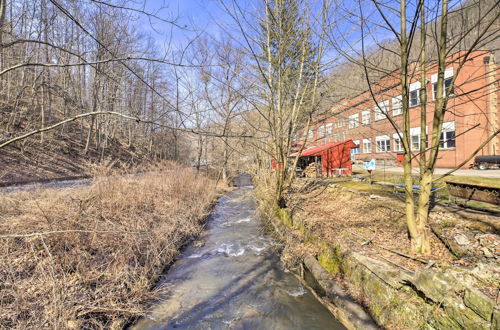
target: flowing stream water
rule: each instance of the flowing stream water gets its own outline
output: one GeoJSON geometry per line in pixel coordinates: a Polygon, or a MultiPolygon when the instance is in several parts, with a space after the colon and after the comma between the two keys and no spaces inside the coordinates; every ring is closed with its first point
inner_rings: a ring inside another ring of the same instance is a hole
{"type": "Polygon", "coordinates": [[[249,176],[241,176],[236,181],[238,188],[221,198],[208,221],[207,229],[201,237],[187,248],[169,270],[159,284],[167,289],[167,293],[151,310],[147,316],[137,322],[132,328],[137,329],[329,329],[345,329],[311,293],[301,285],[298,279],[284,268],[276,252],[276,243],[264,230],[261,222],[256,214],[256,207],[249,176]]]}

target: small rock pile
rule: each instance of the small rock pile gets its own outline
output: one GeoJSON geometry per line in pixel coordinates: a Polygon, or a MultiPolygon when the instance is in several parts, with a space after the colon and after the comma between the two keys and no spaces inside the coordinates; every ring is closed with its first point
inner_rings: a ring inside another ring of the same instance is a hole
{"type": "Polygon", "coordinates": [[[477,257],[482,257],[490,259],[500,259],[500,237],[497,235],[489,233],[485,233],[480,231],[470,231],[467,233],[455,233],[453,236],[453,240],[459,247],[457,253],[462,254],[473,255],[477,257]]]}

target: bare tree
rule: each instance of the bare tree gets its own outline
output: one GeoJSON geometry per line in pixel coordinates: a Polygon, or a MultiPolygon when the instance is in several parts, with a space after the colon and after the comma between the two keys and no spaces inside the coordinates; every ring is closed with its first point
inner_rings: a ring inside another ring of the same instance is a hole
{"type": "Polygon", "coordinates": [[[327,12],[330,1],[320,1],[314,4],[293,0],[264,0],[259,4],[261,8],[260,13],[255,16],[241,7],[237,1],[222,4],[239,28],[238,34],[242,49],[247,54],[248,62],[252,69],[245,78],[251,80],[255,90],[255,96],[252,100],[254,111],[257,117],[248,125],[257,132],[262,131],[270,136],[266,139],[252,144],[262,154],[261,159],[267,158],[267,162],[260,162],[260,166],[268,166],[272,158],[276,164],[274,174],[274,197],[277,205],[282,205],[284,189],[293,179],[295,162],[291,162],[289,156],[296,133],[298,132],[317,109],[319,98],[319,87],[322,82],[323,59],[325,54],[325,37],[327,12]]]}
{"type": "MultiPolygon", "coordinates": [[[[482,97],[489,92],[489,84],[483,87],[481,96],[473,96],[471,92],[460,94],[460,86],[456,84],[456,79],[468,61],[474,57],[477,51],[490,44],[499,32],[498,21],[500,13],[497,1],[470,1],[463,3],[459,2],[457,7],[450,9],[448,0],[444,0],[437,3],[423,0],[413,1],[383,2],[371,0],[366,2],[358,1],[357,8],[348,10],[357,18],[355,25],[359,27],[360,39],[341,37],[332,34],[329,39],[340,53],[351,62],[360,66],[364,71],[368,89],[372,98],[379,110],[388,120],[398,134],[404,149],[404,175],[407,224],[413,251],[423,253],[430,253],[428,222],[432,184],[436,181],[433,176],[439,153],[440,147],[447,139],[441,135],[446,112],[454,111],[447,106],[451,97],[482,97]],[[385,108],[379,106],[380,100],[390,94],[394,90],[400,90],[403,119],[401,124],[394,120],[385,108]],[[430,69],[437,72],[433,90],[434,104],[432,119],[428,119],[429,107],[427,91],[430,82],[426,76],[430,69]],[[410,84],[420,82],[418,90],[420,109],[417,118],[410,109],[410,84]],[[410,128],[412,120],[419,118],[419,149],[417,153],[413,152],[410,128]],[[368,49],[369,44],[373,49],[392,60],[392,64],[384,66],[378,65],[368,49]],[[420,187],[417,200],[414,199],[412,165],[416,161],[420,170],[417,183],[420,187]],[[377,81],[383,75],[394,78],[395,85],[380,85],[377,81]],[[449,67],[453,68],[453,78],[445,76],[449,67]],[[386,33],[392,33],[393,40],[387,41],[386,33]],[[432,130],[428,138],[427,126],[429,122],[432,130]],[[349,51],[340,48],[347,45],[349,51]],[[385,39],[384,43],[378,40],[385,39]]],[[[498,130],[490,132],[490,136],[475,152],[470,155],[469,160],[498,134],[498,130]]]]}
{"type": "MultiPolygon", "coordinates": [[[[174,29],[182,28],[174,20],[169,20],[163,12],[160,16],[134,7],[134,3],[127,1],[116,4],[112,1],[87,3],[53,0],[20,1],[15,4],[2,0],[0,6],[0,88],[1,105],[8,115],[0,126],[0,144],[4,146],[26,142],[21,137],[33,136],[33,131],[40,136],[42,145],[50,144],[55,135],[47,128],[58,127],[58,133],[70,137],[77,134],[83,143],[82,153],[87,154],[90,150],[99,151],[101,159],[112,140],[132,150],[137,147],[152,154],[158,153],[153,144],[163,149],[168,145],[162,141],[167,136],[166,132],[177,134],[182,131],[191,131],[181,121],[176,123],[167,121],[173,118],[172,114],[181,110],[172,106],[169,70],[184,65],[175,61],[169,61],[169,50],[159,51],[156,46],[138,33],[132,19],[140,15],[169,24],[174,29]],[[68,127],[75,118],[80,118],[80,125],[68,127]]],[[[173,154],[164,151],[164,156],[173,154]]]]}

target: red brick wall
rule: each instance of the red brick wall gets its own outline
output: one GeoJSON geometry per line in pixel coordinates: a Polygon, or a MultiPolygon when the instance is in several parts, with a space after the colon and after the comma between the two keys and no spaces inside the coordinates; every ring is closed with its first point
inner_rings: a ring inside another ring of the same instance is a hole
{"type": "MultiPolygon", "coordinates": [[[[494,60],[488,52],[479,51],[472,54],[457,76],[455,83],[455,96],[450,98],[445,116],[445,122],[455,121],[456,148],[440,149],[437,167],[454,167],[459,165],[471,154],[500,126],[500,119],[497,102],[499,93],[497,80],[499,76],[494,60]],[[489,57],[489,63],[485,63],[485,57],[489,57]]],[[[332,115],[323,118],[312,125],[314,136],[312,140],[308,141],[307,146],[318,146],[325,143],[341,141],[347,139],[359,140],[361,145],[364,138],[371,138],[372,148],[372,153],[364,153],[363,145],[357,159],[386,158],[395,160],[394,143],[393,135],[396,131],[387,118],[375,120],[374,108],[375,104],[370,93],[366,92],[350,100],[345,100],[346,105],[332,110],[332,115]],[[376,152],[376,145],[375,136],[389,135],[391,139],[391,152],[376,152]],[[333,127],[333,135],[327,135],[321,138],[318,134],[318,127],[331,123],[337,123],[340,119],[345,121],[344,127],[333,127]],[[357,128],[348,129],[348,117],[354,114],[358,114],[359,123],[357,128]],[[362,125],[361,111],[370,109],[370,125],[362,125]]],[[[398,86],[397,72],[381,79],[374,87],[375,91],[380,91],[376,97],[377,102],[388,100],[400,94],[398,86]]],[[[428,81],[426,88],[428,97],[427,108],[427,117],[428,135],[431,136],[434,105],[431,78],[437,71],[437,67],[428,69],[428,81]]],[[[480,151],[478,155],[500,154],[500,144],[497,137],[480,151]]],[[[411,128],[420,127],[420,106],[410,108],[411,128]]],[[[388,101],[391,105],[389,113],[394,122],[402,129],[402,115],[392,116],[392,102],[388,101]]],[[[453,74],[456,75],[456,65],[451,63],[446,69],[453,67],[453,74]]],[[[418,81],[419,77],[415,77],[411,82],[418,81]]],[[[462,167],[467,167],[471,161],[462,167]]],[[[457,53],[454,57],[461,55],[457,53]]]]}

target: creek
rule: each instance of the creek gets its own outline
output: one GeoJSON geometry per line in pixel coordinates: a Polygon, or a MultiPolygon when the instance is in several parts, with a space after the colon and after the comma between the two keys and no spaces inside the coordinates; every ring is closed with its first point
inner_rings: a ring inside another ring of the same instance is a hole
{"type": "Polygon", "coordinates": [[[137,329],[345,329],[319,301],[302,285],[298,279],[283,266],[278,255],[279,244],[265,230],[263,224],[256,211],[256,204],[249,176],[242,175],[235,181],[238,188],[228,193],[220,199],[208,221],[206,230],[197,240],[189,245],[170,268],[158,284],[166,293],[151,309],[147,316],[137,322],[132,328],[137,329]]]}

